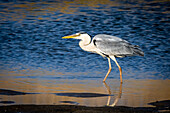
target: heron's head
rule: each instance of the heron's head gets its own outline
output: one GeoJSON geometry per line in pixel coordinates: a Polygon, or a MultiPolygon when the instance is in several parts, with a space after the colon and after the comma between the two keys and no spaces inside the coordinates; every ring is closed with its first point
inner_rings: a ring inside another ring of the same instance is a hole
{"type": "Polygon", "coordinates": [[[87,33],[83,32],[79,32],[79,33],[74,34],[62,37],[63,39],[67,39],[71,38],[76,39],[81,39],[82,41],[83,38],[90,37],[87,33]]]}

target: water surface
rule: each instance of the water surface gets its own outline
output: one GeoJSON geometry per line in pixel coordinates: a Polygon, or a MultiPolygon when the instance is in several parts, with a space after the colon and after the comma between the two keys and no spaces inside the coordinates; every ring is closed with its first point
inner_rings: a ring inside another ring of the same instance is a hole
{"type": "MultiPolygon", "coordinates": [[[[168,84],[170,77],[170,49],[169,44],[170,40],[169,29],[169,1],[144,0],[140,1],[134,0],[130,1],[108,0],[101,1],[101,0],[90,1],[84,0],[76,0],[48,1],[44,0],[42,1],[0,1],[0,89],[4,89],[28,93],[43,93],[41,94],[17,96],[10,96],[6,95],[0,100],[5,101],[15,101],[15,104],[25,104],[29,103],[44,104],[62,104],[58,101],[69,103],[75,102],[86,105],[98,106],[99,105],[107,105],[103,102],[107,100],[107,96],[99,99],[94,98],[94,101],[74,100],[74,97],[65,97],[61,98],[51,93],[62,93],[66,92],[77,93],[89,93],[108,94],[104,88],[102,81],[108,69],[108,64],[107,60],[96,54],[85,52],[78,46],[78,40],[64,40],[60,37],[82,31],[89,33],[92,37],[98,34],[103,33],[120,37],[130,42],[130,43],[139,45],[146,55],[143,57],[130,57],[117,59],[123,70],[123,78],[125,82],[122,86],[124,90],[119,105],[140,106],[147,106],[147,102],[163,100],[169,100],[168,92],[170,89],[168,84]],[[159,89],[161,93],[154,93],[160,95],[150,96],[154,92],[159,92],[159,89]],[[44,99],[50,97],[52,100],[44,99]],[[27,100],[23,100],[23,98],[27,98],[27,100]],[[154,89],[148,92],[146,92],[151,89],[154,89]],[[146,97],[149,99],[145,101],[146,97]]],[[[108,78],[108,84],[114,96],[119,86],[119,72],[114,62],[112,62],[113,69],[108,78]]]]}

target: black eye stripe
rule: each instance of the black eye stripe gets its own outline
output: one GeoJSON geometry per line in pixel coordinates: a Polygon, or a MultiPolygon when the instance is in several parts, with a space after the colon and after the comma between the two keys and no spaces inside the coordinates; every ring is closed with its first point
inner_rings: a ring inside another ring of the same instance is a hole
{"type": "Polygon", "coordinates": [[[81,31],[78,33],[83,34],[88,34],[85,32],[81,31]]]}

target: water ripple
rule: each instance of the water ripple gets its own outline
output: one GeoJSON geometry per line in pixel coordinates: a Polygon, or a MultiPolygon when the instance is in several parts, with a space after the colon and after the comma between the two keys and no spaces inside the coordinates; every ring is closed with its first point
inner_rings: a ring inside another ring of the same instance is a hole
{"type": "MultiPolygon", "coordinates": [[[[99,76],[100,79],[107,71],[108,67],[107,60],[98,55],[85,52],[78,47],[78,40],[65,40],[61,39],[62,36],[81,31],[87,31],[92,37],[100,33],[104,33],[117,36],[127,40],[132,43],[141,46],[141,47],[145,53],[145,57],[129,57],[117,60],[123,68],[124,78],[127,79],[131,78],[140,79],[148,78],[155,79],[170,79],[169,73],[170,67],[169,60],[170,56],[169,39],[169,15],[167,2],[146,1],[140,2],[135,1],[131,2],[125,1],[121,2],[117,1],[110,1],[110,0],[103,2],[98,1],[98,3],[92,1],[91,6],[85,2],[81,2],[74,0],[74,2],[69,1],[51,2],[46,1],[30,2],[23,1],[15,2],[1,2],[0,13],[1,17],[0,26],[0,61],[1,73],[6,72],[6,70],[14,70],[16,71],[24,69],[35,69],[39,68],[43,70],[53,70],[61,72],[71,72],[73,77],[75,73],[84,72],[93,72],[93,77],[99,76]],[[97,74],[101,71],[101,75],[97,74]]],[[[118,70],[115,64],[113,62],[114,74],[118,75],[118,70]]],[[[91,79],[86,76],[81,75],[87,79],[91,79]]],[[[120,76],[114,76],[114,78],[118,78],[120,76]]]]}

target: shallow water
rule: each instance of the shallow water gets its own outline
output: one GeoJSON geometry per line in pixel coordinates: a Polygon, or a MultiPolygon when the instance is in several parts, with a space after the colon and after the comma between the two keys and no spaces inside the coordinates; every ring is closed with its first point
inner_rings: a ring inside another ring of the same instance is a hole
{"type": "MultiPolygon", "coordinates": [[[[84,31],[88,33],[93,37],[97,34],[103,33],[120,37],[130,42],[130,43],[139,45],[145,53],[145,57],[130,57],[117,59],[123,70],[123,78],[125,82],[122,87],[125,89],[122,94],[121,100],[119,105],[136,106],[147,106],[147,102],[158,101],[163,99],[165,100],[169,100],[168,92],[170,89],[168,84],[170,77],[170,63],[169,44],[170,40],[169,29],[169,2],[167,1],[144,0],[140,1],[135,0],[131,1],[107,0],[103,1],[99,0],[92,1],[80,0],[44,1],[0,1],[0,84],[0,89],[8,89],[12,91],[18,91],[30,93],[49,93],[47,94],[42,94],[18,96],[9,96],[5,95],[2,99],[0,96],[1,101],[15,101],[15,104],[26,104],[30,103],[41,104],[63,104],[59,102],[60,101],[65,104],[75,102],[79,104],[95,106],[104,105],[103,98],[106,102],[108,97],[100,97],[100,99],[94,98],[93,102],[86,100],[74,97],[61,97],[50,93],[61,93],[65,92],[70,93],[76,93],[81,92],[91,93],[108,94],[102,83],[102,81],[108,69],[108,64],[107,60],[96,54],[85,52],[78,46],[78,40],[65,40],[60,37],[81,31],[84,31]],[[150,93],[147,92],[149,85],[153,89],[151,94],[155,92],[161,90],[162,93],[158,96],[148,96],[150,93]],[[23,98],[27,98],[28,101],[24,101],[23,98]],[[160,88],[162,87],[166,87],[168,89],[160,88]],[[136,98],[141,100],[137,102],[136,98]],[[40,100],[45,97],[47,99],[40,100]],[[144,96],[146,92],[148,95],[144,96]],[[148,100],[144,101],[146,97],[148,100]]],[[[113,95],[118,92],[117,88],[119,87],[119,72],[114,62],[112,62],[113,69],[108,78],[108,83],[113,95]]]]}
{"type": "Polygon", "coordinates": [[[29,78],[25,79],[25,78],[21,80],[15,79],[9,79],[6,81],[1,80],[1,86],[3,89],[0,89],[1,101],[8,101],[14,103],[0,103],[0,105],[24,104],[50,105],[58,105],[63,104],[70,105],[74,105],[97,106],[114,106],[115,103],[117,107],[118,106],[122,106],[141,107],[154,107],[148,103],[165,100],[170,100],[170,94],[169,90],[170,80],[125,80],[123,84],[121,85],[118,80],[114,79],[110,79],[105,84],[98,80],[45,80],[41,80],[37,79],[37,80],[29,78]],[[4,89],[8,89],[9,90],[4,90],[4,89]]]}

